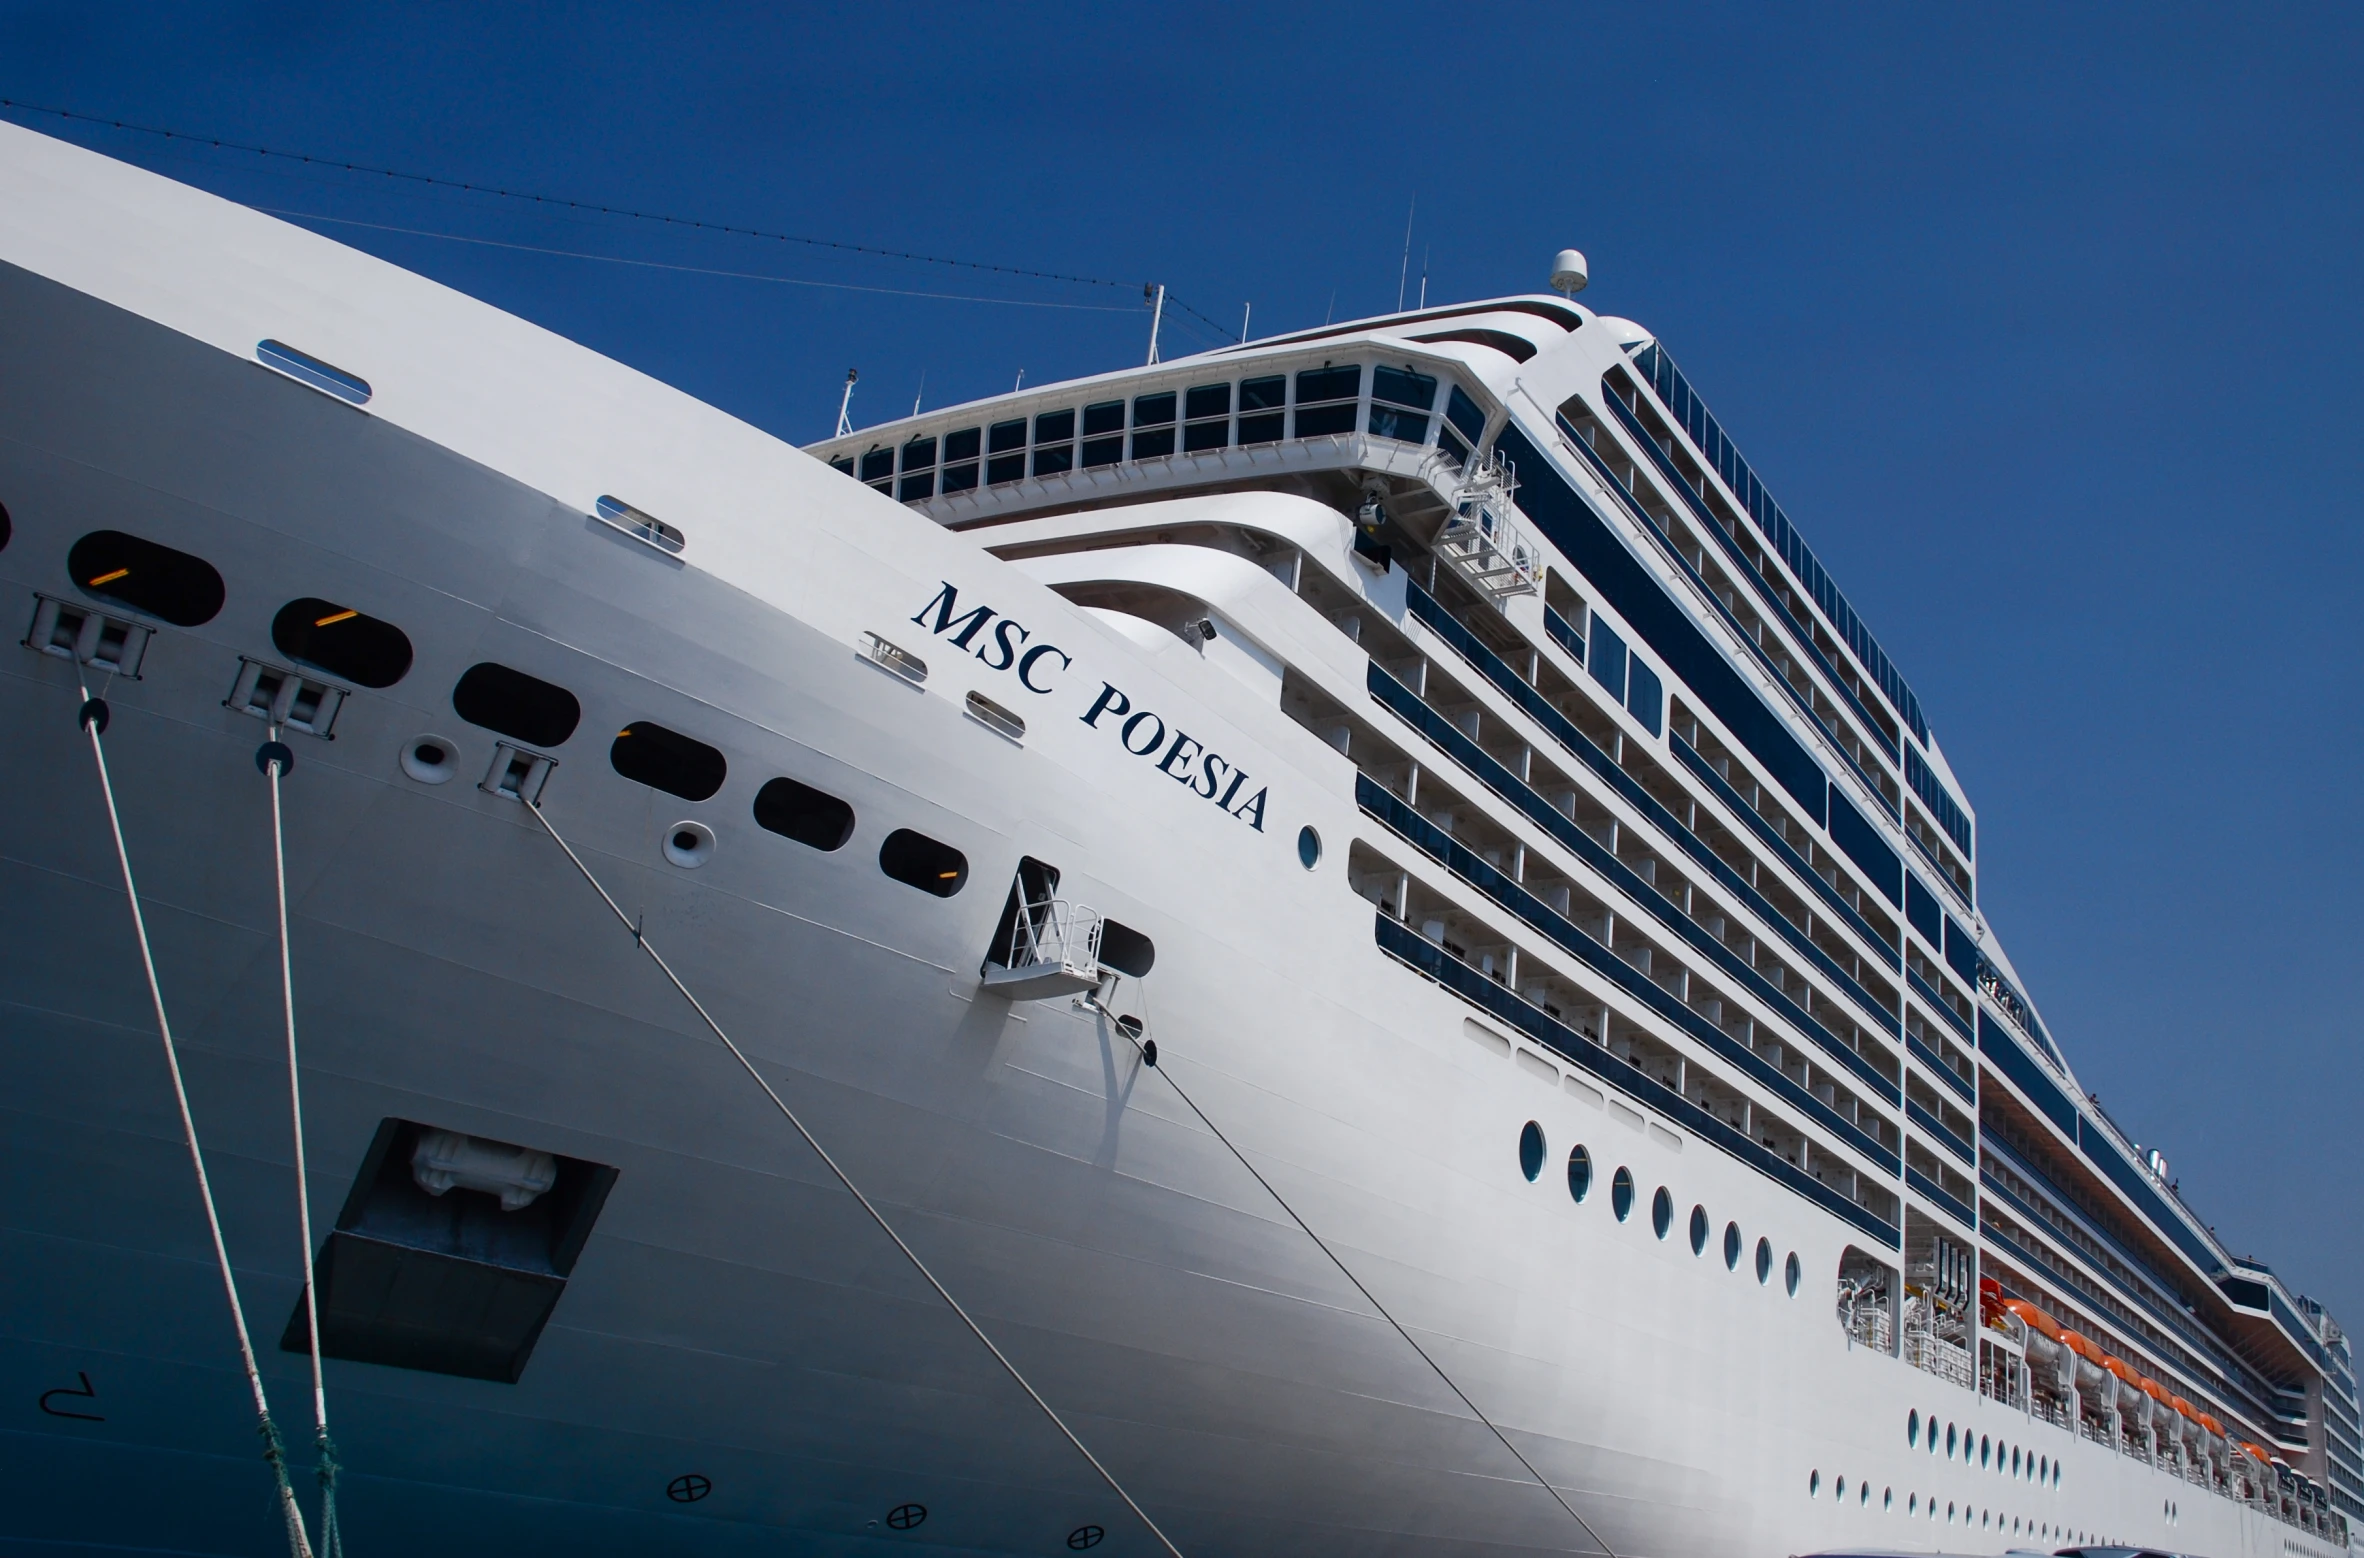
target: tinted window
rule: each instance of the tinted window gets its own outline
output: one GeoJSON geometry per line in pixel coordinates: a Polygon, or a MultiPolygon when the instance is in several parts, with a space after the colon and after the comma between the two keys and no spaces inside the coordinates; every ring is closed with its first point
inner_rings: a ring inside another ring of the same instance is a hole
{"type": "Polygon", "coordinates": [[[1619,702],[1624,702],[1627,679],[1627,651],[1622,637],[1596,615],[1592,620],[1586,666],[1595,679],[1619,702]]]}
{"type": "Polygon", "coordinates": [[[401,680],[411,666],[414,651],[406,635],[393,625],[331,602],[314,598],[300,598],[283,606],[272,624],[272,640],[282,653],[365,687],[385,688],[401,680]]]}
{"type": "Polygon", "coordinates": [[[1689,1240],[1692,1251],[1696,1255],[1703,1252],[1708,1238],[1710,1223],[1703,1206],[1695,1205],[1689,1219],[1689,1240]]]}
{"type": "Polygon", "coordinates": [[[1360,390],[1360,365],[1347,366],[1300,371],[1297,376],[1297,400],[1300,405],[1314,402],[1354,398],[1360,390]]]}
{"type": "Polygon", "coordinates": [[[1673,1201],[1668,1188],[1661,1186],[1654,1194],[1651,1217],[1653,1230],[1657,1237],[1663,1240],[1670,1231],[1673,1214],[1673,1201]]]}
{"type": "Polygon", "coordinates": [[[836,470],[850,477],[854,474],[855,463],[851,455],[829,459],[828,463],[832,469],[836,470]]]}
{"type": "Polygon", "coordinates": [[[975,428],[946,433],[943,442],[943,457],[946,462],[976,459],[980,452],[980,430],[975,428]]]}
{"type": "Polygon", "coordinates": [[[1615,1216],[1621,1222],[1628,1218],[1632,1209],[1635,1195],[1635,1183],[1628,1167],[1619,1166],[1613,1177],[1612,1192],[1612,1208],[1615,1216]]]}
{"type": "Polygon", "coordinates": [[[1022,418],[995,423],[990,429],[989,440],[989,449],[994,452],[1023,448],[1027,440],[1027,422],[1022,418]]]}
{"type": "Polygon", "coordinates": [[[930,469],[903,476],[898,483],[896,494],[898,500],[906,502],[931,498],[935,495],[936,473],[930,469]]]}
{"type": "Polygon", "coordinates": [[[1310,407],[1301,406],[1296,415],[1296,436],[1309,437],[1351,432],[1355,424],[1356,406],[1350,401],[1310,407]]]}
{"type": "Polygon", "coordinates": [[[1567,1174],[1569,1191],[1573,1200],[1580,1203],[1587,1198],[1592,1177],[1592,1163],[1587,1149],[1581,1144],[1572,1149],[1568,1163],[1567,1174]]]}
{"type": "Polygon", "coordinates": [[[1473,445],[1480,441],[1487,416],[1459,386],[1455,386],[1448,397],[1446,418],[1473,445]]]}
{"type": "Polygon", "coordinates": [[[948,898],[962,890],[968,872],[965,856],[955,848],[909,829],[899,829],[888,835],[882,845],[879,858],[880,870],[890,878],[936,896],[948,898]]]}
{"type": "Polygon", "coordinates": [[[1120,400],[1087,405],[1083,411],[1082,431],[1086,436],[1123,430],[1125,423],[1125,403],[1120,400]]]}
{"type": "Polygon", "coordinates": [[[611,766],[624,777],[694,802],[706,800],[720,789],[728,769],[722,752],[699,741],[646,721],[635,721],[621,730],[611,745],[611,766]]]}
{"type": "Polygon", "coordinates": [[[1629,672],[1626,706],[1653,736],[1660,734],[1662,726],[1663,688],[1659,678],[1638,655],[1629,656],[1629,672]]]}
{"type": "Polygon", "coordinates": [[[1372,435],[1410,443],[1425,443],[1428,435],[1429,418],[1424,415],[1374,403],[1369,411],[1368,430],[1372,435]]]}
{"type": "Polygon", "coordinates": [[[867,482],[890,477],[894,470],[894,450],[881,448],[868,451],[862,455],[860,461],[860,479],[867,482]]]}
{"type": "Polygon", "coordinates": [[[209,622],[223,606],[226,590],[220,574],[201,558],[122,532],[103,530],[83,535],[69,551],[68,569],[76,584],[89,593],[110,599],[178,626],[193,627],[209,622]]]}
{"type": "Polygon", "coordinates": [[[843,846],[851,836],[855,821],[852,807],[841,799],[784,776],[765,782],[754,799],[753,816],[760,827],[818,850],[833,851],[843,846]]]}
{"type": "Polygon", "coordinates": [[[1102,964],[1134,978],[1145,977],[1153,965],[1155,956],[1154,945],[1149,937],[1116,921],[1108,920],[1103,922],[1099,959],[1102,964]]]}
{"type": "Polygon", "coordinates": [[[533,747],[556,747],[569,739],[580,719],[580,702],[566,689],[496,663],[484,662],[471,667],[456,683],[452,696],[453,707],[462,719],[533,747]]]}
{"type": "Polygon", "coordinates": [[[975,489],[978,483],[979,467],[975,462],[956,465],[949,465],[942,471],[941,490],[947,494],[975,489]]]}
{"type": "Polygon", "coordinates": [[[1286,404],[1286,375],[1273,375],[1247,379],[1239,385],[1239,402],[1242,412],[1279,409],[1286,404]]]}
{"type": "Polygon", "coordinates": [[[1071,443],[1036,447],[1033,457],[1033,473],[1038,476],[1063,473],[1073,468],[1075,457],[1075,448],[1071,443]]]}
{"type": "Polygon", "coordinates": [[[1788,1255],[1785,1270],[1785,1285],[1788,1296],[1795,1296],[1801,1279],[1801,1267],[1798,1255],[1793,1251],[1788,1255]]]}
{"type": "Polygon", "coordinates": [[[1071,408],[1038,415],[1035,420],[1034,438],[1037,443],[1062,443],[1074,439],[1076,412],[1071,408]]]}
{"type": "Polygon", "coordinates": [[[936,462],[936,440],[931,437],[912,439],[903,446],[900,461],[901,469],[908,472],[932,467],[936,462]]]}
{"type": "Polygon", "coordinates": [[[1133,422],[1135,427],[1167,424],[1174,421],[1177,397],[1173,391],[1137,397],[1134,402],[1133,422]]]}
{"type": "Polygon", "coordinates": [[[1438,379],[1411,370],[1380,366],[1374,368],[1372,390],[1373,399],[1426,412],[1433,406],[1438,379]]]}
{"type": "Polygon", "coordinates": [[[1724,1258],[1727,1269],[1736,1269],[1743,1249],[1743,1237],[1736,1223],[1728,1223],[1724,1235],[1724,1258]]]}
{"type": "Polygon", "coordinates": [[[996,484],[1020,480],[1025,476],[1026,457],[1023,452],[994,456],[986,461],[986,478],[989,483],[996,484]]]}
{"type": "Polygon", "coordinates": [[[1185,424],[1184,433],[1184,450],[1188,452],[1225,448],[1229,441],[1229,422],[1225,419],[1219,418],[1211,421],[1185,424]]]}
{"type": "Polygon", "coordinates": [[[1171,426],[1134,432],[1132,439],[1132,457],[1136,460],[1169,456],[1175,451],[1175,434],[1171,426]]]}
{"type": "Polygon", "coordinates": [[[1191,387],[1185,397],[1185,419],[1195,419],[1229,414],[1231,386],[1227,383],[1191,387]]]}
{"type": "Polygon", "coordinates": [[[1546,1148],[1543,1132],[1538,1122],[1528,1121],[1522,1129],[1519,1140],[1519,1164],[1524,1177],[1531,1182],[1538,1178],[1544,1161],[1546,1148]]]}
{"type": "Polygon", "coordinates": [[[1756,1276],[1761,1285],[1768,1281],[1771,1269],[1773,1256],[1770,1241],[1761,1237],[1756,1248],[1755,1263],[1756,1276]]]}

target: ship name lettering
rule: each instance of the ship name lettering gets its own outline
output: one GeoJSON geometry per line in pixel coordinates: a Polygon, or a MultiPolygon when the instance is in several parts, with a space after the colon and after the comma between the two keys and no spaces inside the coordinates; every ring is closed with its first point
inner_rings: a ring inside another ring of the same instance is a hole
{"type": "Polygon", "coordinates": [[[1120,746],[1133,756],[1156,759],[1155,768],[1198,796],[1216,803],[1225,813],[1262,832],[1269,787],[1259,787],[1243,800],[1239,798],[1249,777],[1246,772],[1177,727],[1170,729],[1154,711],[1134,711],[1129,695],[1104,680],[1102,690],[1080,721],[1092,729],[1115,729],[1120,746]],[[1101,725],[1103,714],[1123,722],[1114,726],[1101,725]]]}
{"type": "MultiPolygon", "coordinates": [[[[957,590],[951,582],[943,581],[939,593],[909,620],[938,636],[949,635],[951,645],[969,651],[991,670],[1002,671],[1015,670],[1018,680],[1030,693],[1049,694],[1056,687],[1036,681],[1038,663],[1055,656],[1063,669],[1073,664],[1072,657],[1055,645],[1039,643],[1019,651],[1033,635],[1020,623],[988,606],[978,605],[957,614],[957,590]],[[985,628],[999,615],[990,635],[973,645],[985,628]]],[[[1041,674],[1050,675],[1047,666],[1041,674]]]]}

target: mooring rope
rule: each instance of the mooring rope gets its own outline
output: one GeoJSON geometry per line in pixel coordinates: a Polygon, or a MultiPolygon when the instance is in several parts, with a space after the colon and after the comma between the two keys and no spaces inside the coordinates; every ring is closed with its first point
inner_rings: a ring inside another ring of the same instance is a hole
{"type": "Polygon", "coordinates": [[[321,1502],[319,1558],[341,1558],[344,1552],[335,1495],[339,1466],[327,1421],[312,1226],[310,1215],[304,1121],[293,994],[281,781],[293,768],[293,755],[273,726],[269,740],[258,749],[255,761],[270,785],[279,948],[303,1278],[303,1290],[309,1346],[321,1502]]]}
{"type": "Polygon", "coordinates": [[[538,801],[527,801],[528,808],[633,939],[817,1157],[1032,1402],[1173,1558],[1183,1558],[1182,1552],[953,1295],[832,1156],[690,990],[552,824],[538,801]]]}
{"type": "Polygon", "coordinates": [[[217,1264],[238,1337],[242,1362],[257,1414],[257,1428],[274,1475],[291,1551],[299,1558],[315,1558],[288,1473],[284,1447],[271,1415],[202,1155],[138,895],[101,738],[111,716],[105,700],[91,696],[85,682],[78,722],[89,736],[126,891],[142,963],[189,1155],[200,1193],[217,1264]]]}
{"type": "Polygon", "coordinates": [[[1160,1065],[1155,1040],[1147,1036],[1145,986],[1140,1034],[1127,1029],[1099,1001],[1086,998],[1138,1050],[1146,1068],[1155,1070],[1215,1138],[1220,1141],[1275,1202],[1473,1415],[1488,1430],[1608,1558],[1618,1556],[1560,1492],[1418,1341],[1229,1137],[1213,1121],[1165,1067],[1160,1065]]]}

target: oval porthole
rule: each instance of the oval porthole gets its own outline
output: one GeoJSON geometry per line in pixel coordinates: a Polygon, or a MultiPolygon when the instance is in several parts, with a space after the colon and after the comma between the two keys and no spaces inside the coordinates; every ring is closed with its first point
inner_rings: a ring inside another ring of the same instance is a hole
{"type": "Polygon", "coordinates": [[[1819,1495],[1821,1480],[1819,1470],[1815,1469],[1810,1473],[1809,1484],[1809,1493],[1810,1497],[1819,1495]]]}
{"type": "Polygon", "coordinates": [[[1297,853],[1303,867],[1310,872],[1318,865],[1322,855],[1322,841],[1317,831],[1308,824],[1300,829],[1297,842],[1297,853]]]}
{"type": "Polygon", "coordinates": [[[1785,1287],[1788,1295],[1794,1297],[1801,1282],[1801,1265],[1797,1255],[1793,1250],[1787,1258],[1785,1270],[1785,1287]]]}
{"type": "Polygon", "coordinates": [[[474,664],[456,683],[452,695],[453,708],[464,720],[535,748],[559,747],[570,738],[580,720],[581,706],[573,694],[564,688],[495,662],[474,664]]]}
{"type": "Polygon", "coordinates": [[[711,859],[715,848],[715,837],[710,828],[696,821],[681,821],[667,829],[662,846],[665,858],[677,867],[692,869],[700,868],[711,859]]]}
{"type": "Polygon", "coordinates": [[[839,798],[784,776],[769,780],[758,790],[753,805],[754,820],[766,830],[824,852],[838,850],[850,839],[856,819],[851,805],[839,798]]]}
{"type": "Polygon", "coordinates": [[[221,576],[208,562],[187,553],[118,531],[100,530],[83,535],[70,549],[67,567],[77,586],[88,593],[110,599],[177,626],[194,627],[210,621],[222,607],[227,593],[221,576]]]}
{"type": "Polygon", "coordinates": [[[621,730],[611,745],[611,766],[621,776],[694,802],[708,800],[722,787],[728,767],[721,751],[685,735],[647,721],[634,721],[621,730]]]}
{"type": "Polygon", "coordinates": [[[1568,1162],[1567,1172],[1568,1186],[1572,1200],[1580,1204],[1587,1198],[1592,1177],[1592,1165],[1588,1150],[1580,1144],[1572,1149],[1568,1162]]]}
{"type": "Polygon", "coordinates": [[[1635,1194],[1635,1182],[1628,1168],[1621,1166],[1614,1173],[1612,1187],[1612,1211],[1618,1222],[1627,1221],[1633,1208],[1635,1194]]]}
{"type": "Polygon", "coordinates": [[[1956,1452],[1958,1437],[1956,1425],[1948,1424],[1944,1447],[1944,1453],[1949,1460],[1954,1458],[1956,1452]]]}
{"type": "Polygon", "coordinates": [[[1908,1412],[1908,1448],[1917,1447],[1920,1421],[1917,1408],[1908,1412]]]}
{"type": "Polygon", "coordinates": [[[1773,1262],[1773,1251],[1768,1239],[1760,1238],[1756,1247],[1755,1262],[1755,1275],[1761,1286],[1768,1282],[1773,1262]]]}
{"type": "Polygon", "coordinates": [[[1710,1221],[1703,1206],[1695,1205],[1689,1218],[1688,1233],[1691,1250],[1695,1256],[1703,1253],[1709,1236],[1710,1221]]]}
{"type": "Polygon", "coordinates": [[[1736,1222],[1728,1223],[1724,1233],[1723,1246],[1724,1262],[1728,1270],[1736,1270],[1744,1245],[1743,1237],[1736,1222]]]}
{"type": "Polygon", "coordinates": [[[1539,1123],[1531,1120],[1523,1126],[1519,1139],[1519,1165],[1524,1176],[1530,1183],[1538,1179],[1545,1158],[1546,1148],[1544,1136],[1539,1123]]]}
{"type": "Polygon", "coordinates": [[[882,844],[879,858],[880,870],[890,878],[938,897],[948,898],[958,893],[965,884],[968,869],[965,855],[953,847],[909,829],[899,829],[888,835],[882,844]]]}
{"type": "Polygon", "coordinates": [[[282,653],[364,687],[379,689],[393,686],[405,676],[412,665],[413,649],[407,636],[394,625],[330,601],[307,597],[291,601],[274,616],[272,640],[282,653]]]}
{"type": "Polygon", "coordinates": [[[406,775],[418,782],[431,785],[440,785],[455,777],[457,770],[456,747],[447,739],[431,733],[415,737],[403,747],[400,756],[400,766],[406,775]]]}
{"type": "Polygon", "coordinates": [[[1670,1191],[1662,1185],[1654,1194],[1651,1213],[1651,1221],[1654,1233],[1659,1239],[1664,1240],[1670,1232],[1674,1210],[1670,1191]]]}

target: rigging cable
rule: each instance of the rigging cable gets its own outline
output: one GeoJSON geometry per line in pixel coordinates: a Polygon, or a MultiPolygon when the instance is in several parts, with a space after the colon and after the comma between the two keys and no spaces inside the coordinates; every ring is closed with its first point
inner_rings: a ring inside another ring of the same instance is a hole
{"type": "Polygon", "coordinates": [[[293,768],[293,754],[274,725],[267,741],[256,752],[256,762],[270,783],[278,931],[298,1209],[303,1262],[303,1292],[309,1345],[319,1482],[322,1496],[320,1558],[344,1558],[335,1491],[339,1466],[327,1422],[302,1103],[292,980],[281,780],[293,768]]]}
{"type": "Polygon", "coordinates": [[[1157,1070],[1172,1090],[1342,1274],[1476,1418],[1481,1422],[1608,1558],[1618,1557],[1569,1502],[1419,1343],[1231,1139],[1214,1122],[1160,1062],[1154,1040],[1142,1037],[1146,1030],[1146,989],[1143,985],[1142,1034],[1130,1030],[1091,994],[1084,997],[1109,1025],[1132,1043],[1149,1069],[1157,1070]]]}
{"type": "Polygon", "coordinates": [[[111,716],[106,701],[91,695],[85,682],[78,720],[89,737],[126,891],[146,980],[187,1147],[201,1197],[218,1268],[237,1333],[245,1375],[253,1397],[265,1457],[273,1471],[290,1546],[295,1558],[315,1558],[286,1467],[285,1450],[271,1414],[223,1235],[221,1223],[200,1148],[141,908],[101,738],[111,716]]]}
{"type": "Polygon", "coordinates": [[[642,927],[629,918],[566,840],[558,833],[538,801],[526,801],[528,809],[649,958],[812,1151],[987,1351],[1173,1558],[1184,1558],[1179,1549],[928,1267],[716,1021],[644,935],[642,927]]]}

